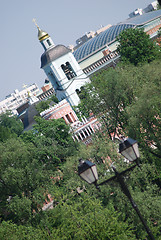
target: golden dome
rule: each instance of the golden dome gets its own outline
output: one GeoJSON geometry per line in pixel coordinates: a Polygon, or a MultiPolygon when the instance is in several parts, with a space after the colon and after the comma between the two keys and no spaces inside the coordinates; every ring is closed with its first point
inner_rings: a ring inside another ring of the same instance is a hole
{"type": "Polygon", "coordinates": [[[38,37],[39,41],[45,40],[45,39],[49,37],[48,33],[43,30],[42,31],[38,25],[37,26],[36,19],[33,19],[33,21],[38,29],[38,37]]]}
{"type": "Polygon", "coordinates": [[[48,33],[42,30],[38,27],[38,37],[39,41],[45,40],[45,39],[49,37],[48,33]]]}

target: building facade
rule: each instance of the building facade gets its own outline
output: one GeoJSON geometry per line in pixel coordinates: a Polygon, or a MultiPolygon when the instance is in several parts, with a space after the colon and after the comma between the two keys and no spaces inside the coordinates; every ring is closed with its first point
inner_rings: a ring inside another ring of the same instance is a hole
{"type": "Polygon", "coordinates": [[[96,72],[103,68],[109,67],[114,67],[119,60],[120,57],[117,52],[117,48],[118,44],[117,37],[123,30],[130,28],[141,28],[149,35],[151,39],[157,38],[158,31],[161,26],[161,10],[157,10],[142,14],[126,20],[110,27],[93,38],[89,40],[83,44],[73,52],[74,55],[81,68],[89,77],[96,72]]]}
{"type": "Polygon", "coordinates": [[[53,95],[55,95],[55,93],[54,89],[50,83],[49,84],[45,84],[42,88],[41,86],[41,91],[37,96],[37,97],[40,101],[45,100],[49,98],[53,95]]]}
{"type": "Polygon", "coordinates": [[[5,113],[7,112],[5,111],[12,111],[10,112],[14,115],[17,115],[18,113],[16,109],[20,107],[22,105],[28,102],[29,97],[30,95],[35,96],[40,92],[38,91],[40,91],[38,87],[35,83],[29,86],[30,87],[25,86],[25,88],[21,91],[20,92],[17,88],[14,92],[7,96],[6,97],[3,101],[0,102],[0,114],[5,113]]]}
{"type": "Polygon", "coordinates": [[[41,68],[43,69],[52,85],[55,91],[57,97],[60,102],[64,99],[65,99],[69,102],[71,106],[76,106],[79,104],[80,100],[78,95],[77,94],[76,89],[80,90],[81,86],[85,85],[86,83],[90,81],[88,77],[86,75],[82,70],[75,58],[71,50],[63,45],[59,45],[55,46],[52,40],[48,34],[44,31],[39,28],[36,23],[36,25],[38,29],[38,38],[40,42],[44,49],[44,52],[41,57],[41,68]]]}
{"type": "Polygon", "coordinates": [[[134,17],[138,15],[143,15],[141,14],[147,13],[152,11],[157,10],[158,1],[155,1],[151,3],[145,8],[143,9],[138,8],[134,10],[134,11],[129,14],[130,19],[131,18],[134,17]]]}
{"type": "Polygon", "coordinates": [[[53,119],[59,119],[61,118],[67,123],[65,124],[70,125],[71,132],[73,137],[74,141],[80,141],[86,144],[87,145],[91,143],[92,139],[92,134],[94,134],[101,126],[100,124],[94,116],[91,116],[91,117],[87,119],[84,117],[82,117],[81,121],[80,121],[70,105],[66,100],[63,100],[54,106],[46,110],[39,114],[46,120],[53,119]]]}

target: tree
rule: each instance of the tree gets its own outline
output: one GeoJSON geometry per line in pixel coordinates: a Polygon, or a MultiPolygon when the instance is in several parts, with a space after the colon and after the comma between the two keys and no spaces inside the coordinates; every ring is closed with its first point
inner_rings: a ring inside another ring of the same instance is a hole
{"type": "Polygon", "coordinates": [[[82,99],[81,106],[84,105],[88,110],[87,114],[90,112],[96,115],[102,123],[104,127],[109,134],[110,138],[119,130],[122,135],[125,129],[126,129],[128,116],[127,118],[126,106],[127,108],[135,98],[133,90],[133,86],[132,82],[135,77],[132,73],[134,67],[130,66],[124,71],[123,67],[118,68],[115,70],[110,68],[110,69],[102,71],[96,75],[91,78],[91,83],[87,85],[86,90],[86,98],[82,99]]]}
{"type": "Polygon", "coordinates": [[[58,103],[59,102],[56,96],[53,94],[51,97],[46,100],[39,102],[36,106],[36,110],[40,113],[45,110],[49,108],[56,103],[58,103]]]}
{"type": "Polygon", "coordinates": [[[37,133],[36,134],[34,130],[30,130],[30,131],[24,133],[21,137],[25,143],[33,143],[33,144],[35,147],[35,156],[38,161],[42,164],[44,164],[44,167],[53,171],[55,171],[61,162],[61,155],[59,151],[59,146],[50,138],[40,134],[37,133]]]}
{"type": "Polygon", "coordinates": [[[32,221],[32,220],[41,209],[45,200],[47,191],[50,184],[52,184],[50,177],[52,176],[51,169],[47,170],[45,165],[36,158],[35,154],[36,150],[32,143],[24,143],[21,139],[17,139],[9,139],[4,143],[0,143],[0,193],[0,217],[5,220],[9,219],[19,224],[25,224],[32,221]]]}
{"type": "Polygon", "coordinates": [[[136,28],[136,29],[131,28],[126,30],[125,30],[119,35],[117,39],[119,42],[119,44],[117,50],[121,56],[121,59],[123,62],[130,63],[134,64],[135,66],[139,64],[139,63],[143,63],[150,62],[156,58],[156,47],[152,41],[150,39],[149,35],[148,35],[141,29],[136,28]]]}
{"type": "Polygon", "coordinates": [[[161,126],[160,117],[161,111],[160,104],[161,100],[160,91],[160,69],[161,65],[159,60],[151,63],[138,68],[140,73],[139,78],[144,79],[139,85],[136,91],[135,95],[137,99],[133,102],[127,110],[128,114],[128,134],[132,137],[138,140],[143,151],[151,162],[156,156],[156,163],[158,162],[157,166],[160,168],[161,167],[158,161],[161,156],[161,146],[160,142],[161,138],[160,133],[161,126]]]}
{"type": "Polygon", "coordinates": [[[37,104],[35,108],[36,108],[36,110],[40,113],[49,108],[50,106],[50,101],[48,100],[44,101],[42,101],[37,104]]]}
{"type": "Polygon", "coordinates": [[[37,124],[34,125],[34,129],[27,132],[24,132],[21,136],[24,142],[28,143],[32,143],[35,147],[35,156],[38,161],[42,164],[44,164],[44,167],[49,170],[49,169],[53,171],[53,173],[64,163],[69,156],[73,155],[77,152],[78,148],[78,143],[73,141],[71,134],[69,132],[69,126],[65,124],[65,121],[61,119],[46,120],[41,118],[42,117],[36,117],[37,124]]]}
{"type": "Polygon", "coordinates": [[[49,226],[50,235],[52,239],[77,239],[81,240],[86,239],[90,240],[101,239],[135,239],[133,234],[127,223],[119,221],[119,214],[114,210],[112,206],[109,205],[109,208],[104,208],[99,200],[97,200],[94,198],[86,195],[82,196],[76,201],[73,199],[69,200],[64,203],[63,202],[55,207],[49,214],[50,218],[43,219],[41,224],[49,226]],[[55,216],[54,218],[51,216],[55,216]]]}
{"type": "Polygon", "coordinates": [[[37,228],[36,230],[34,227],[30,226],[19,226],[11,222],[7,222],[3,221],[0,225],[0,239],[4,240],[8,240],[10,239],[15,240],[19,239],[20,240],[24,239],[28,240],[32,239],[36,240],[49,239],[49,234],[45,231],[37,228]]]}
{"type": "Polygon", "coordinates": [[[160,104],[161,100],[160,93],[160,74],[161,64],[159,60],[156,60],[151,63],[136,67],[132,65],[121,65],[114,69],[109,69],[96,75],[91,78],[91,83],[86,88],[87,92],[86,94],[87,98],[82,99],[82,104],[85,105],[89,112],[94,113],[102,122],[102,130],[107,131],[110,137],[116,134],[130,136],[135,139],[138,139],[142,151],[146,154],[147,158],[150,162],[155,160],[158,164],[159,168],[159,159],[161,155],[160,134],[160,104]]]}
{"type": "Polygon", "coordinates": [[[28,132],[24,132],[20,137],[10,138],[0,144],[0,190],[1,194],[0,199],[0,217],[3,220],[11,220],[18,224],[30,224],[38,218],[39,219],[41,214],[42,208],[48,193],[52,193],[54,186],[54,179],[57,178],[57,173],[61,164],[66,160],[66,158],[74,154],[77,150],[77,143],[74,142],[69,132],[69,126],[66,125],[64,120],[55,120],[47,121],[38,117],[36,117],[37,123],[34,127],[34,129],[28,132]]]}
{"type": "Polygon", "coordinates": [[[53,94],[50,98],[53,102],[58,103],[59,101],[57,97],[53,94]]]}
{"type": "Polygon", "coordinates": [[[36,117],[35,119],[37,123],[34,127],[34,128],[38,133],[39,136],[42,135],[46,137],[46,138],[50,138],[53,142],[58,148],[59,156],[62,160],[64,159],[71,154],[75,154],[74,153],[77,149],[77,142],[74,142],[74,141],[70,132],[70,126],[68,125],[66,125],[65,121],[62,119],[56,119],[48,120],[48,121],[40,117],[36,117]]]}
{"type": "Polygon", "coordinates": [[[5,127],[0,125],[0,141],[5,141],[9,138],[14,136],[13,135],[10,130],[11,129],[9,129],[5,127]]]}
{"type": "Polygon", "coordinates": [[[20,119],[19,120],[16,116],[12,116],[11,117],[10,112],[6,112],[8,113],[2,114],[0,116],[0,126],[4,127],[10,130],[12,132],[10,133],[14,133],[18,136],[20,136],[21,132],[22,134],[23,128],[23,124],[20,119]]]}
{"type": "MultiPolygon", "coordinates": [[[[146,232],[136,213],[133,209],[127,198],[121,190],[117,181],[112,181],[106,185],[100,186],[100,191],[96,190],[95,186],[88,184],[80,179],[77,174],[78,160],[80,158],[84,159],[89,159],[97,164],[97,169],[99,176],[98,183],[102,182],[115,175],[110,166],[112,162],[119,172],[124,170],[129,167],[129,164],[125,163],[124,160],[118,152],[118,146],[115,144],[105,135],[99,135],[94,139],[93,144],[86,149],[82,148],[77,154],[77,156],[69,157],[68,161],[60,168],[63,175],[63,179],[59,181],[60,188],[63,189],[62,193],[64,193],[63,202],[71,206],[71,212],[74,206],[75,207],[71,201],[78,203],[81,198],[85,199],[88,195],[91,200],[98,199],[103,207],[103,211],[109,210],[111,206],[115,209],[120,221],[126,223],[135,231],[136,239],[145,239],[147,236],[146,232]]],[[[155,178],[158,173],[154,164],[145,163],[141,164],[140,168],[136,167],[134,171],[126,175],[125,181],[129,188],[132,195],[147,223],[154,235],[159,236],[161,219],[159,213],[161,209],[160,203],[161,199],[159,188],[155,183],[155,178]]],[[[83,212],[83,208],[79,208],[79,217],[83,212]]],[[[71,220],[71,228],[76,229],[71,220]]],[[[65,222],[61,223],[62,230],[65,222]]],[[[104,217],[106,218],[105,222],[108,221],[108,217],[104,217]]],[[[85,222],[86,225],[91,224],[85,222]]],[[[67,231],[71,231],[66,227],[67,231]]],[[[69,225],[68,220],[67,221],[67,225],[69,225]]],[[[60,231],[58,227],[57,231],[60,231]]],[[[64,214],[59,213],[64,216],[64,214]]]]}

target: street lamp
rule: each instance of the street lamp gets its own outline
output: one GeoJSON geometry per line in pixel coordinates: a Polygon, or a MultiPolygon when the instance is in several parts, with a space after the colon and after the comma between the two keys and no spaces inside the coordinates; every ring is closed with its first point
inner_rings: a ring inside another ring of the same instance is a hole
{"type": "Polygon", "coordinates": [[[127,138],[127,139],[119,144],[119,153],[120,153],[127,159],[131,162],[136,160],[140,157],[137,141],[130,138],[127,138]]]}
{"type": "Polygon", "coordinates": [[[90,184],[95,183],[97,182],[98,178],[98,176],[96,166],[95,164],[89,161],[88,160],[84,161],[81,159],[79,160],[80,164],[78,167],[78,173],[81,178],[90,184]]]}
{"type": "Polygon", "coordinates": [[[90,184],[95,184],[96,188],[99,188],[99,186],[103,185],[113,180],[117,180],[119,182],[121,189],[123,192],[128,198],[132,206],[135,210],[144,226],[146,231],[148,235],[151,240],[155,240],[155,239],[151,231],[147,225],[140,212],[136,204],[133,199],[129,190],[124,180],[124,175],[128,172],[132,170],[138,165],[137,161],[140,155],[139,154],[138,146],[137,141],[134,140],[130,138],[128,138],[120,143],[119,146],[119,153],[120,153],[131,162],[136,162],[136,164],[132,166],[121,172],[118,172],[114,166],[112,166],[113,171],[114,169],[115,174],[114,176],[108,179],[101,183],[97,184],[98,176],[97,172],[96,165],[88,160],[83,161],[85,160],[79,159],[80,163],[78,167],[78,175],[84,180],[90,184]]]}

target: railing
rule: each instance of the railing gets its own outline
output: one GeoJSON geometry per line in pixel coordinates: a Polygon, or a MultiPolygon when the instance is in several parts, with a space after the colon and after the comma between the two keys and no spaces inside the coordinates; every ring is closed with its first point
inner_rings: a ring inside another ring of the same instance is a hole
{"type": "Polygon", "coordinates": [[[114,51],[112,52],[106,56],[105,56],[92,64],[89,66],[83,69],[83,72],[86,74],[90,74],[90,72],[94,71],[98,68],[104,65],[106,65],[106,63],[110,61],[111,63],[111,60],[115,60],[115,58],[119,58],[119,55],[117,51],[114,51]]]}

